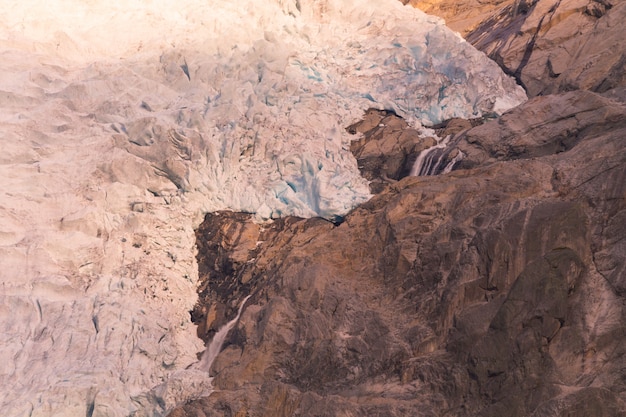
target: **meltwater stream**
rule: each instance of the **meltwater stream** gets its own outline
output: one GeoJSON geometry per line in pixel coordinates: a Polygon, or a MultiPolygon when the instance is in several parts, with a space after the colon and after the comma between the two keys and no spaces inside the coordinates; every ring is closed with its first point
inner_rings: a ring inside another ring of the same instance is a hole
{"type": "Polygon", "coordinates": [[[447,148],[451,139],[450,134],[444,138],[439,140],[435,145],[422,151],[421,151],[413,165],[410,174],[412,176],[428,176],[435,175],[439,173],[447,173],[451,171],[457,163],[463,159],[464,155],[459,149],[457,154],[451,159],[446,158],[450,152],[447,148]]]}
{"type": "Polygon", "coordinates": [[[239,319],[246,302],[252,295],[248,295],[241,303],[236,317],[223,326],[215,335],[203,354],[201,359],[197,366],[198,369],[206,371],[208,373],[215,359],[220,352],[226,338],[231,329],[235,326],[239,319]]]}

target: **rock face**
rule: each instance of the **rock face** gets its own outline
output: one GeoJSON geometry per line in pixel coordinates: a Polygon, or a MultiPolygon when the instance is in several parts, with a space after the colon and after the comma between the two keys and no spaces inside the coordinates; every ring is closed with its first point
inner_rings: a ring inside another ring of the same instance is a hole
{"type": "MultiPolygon", "coordinates": [[[[450,119],[433,126],[430,136],[411,127],[401,118],[391,112],[372,109],[368,109],[365,113],[363,119],[347,128],[348,132],[352,134],[363,133],[360,137],[352,142],[350,148],[357,160],[359,168],[363,177],[370,181],[370,189],[372,193],[379,193],[389,184],[409,175],[419,175],[419,172],[414,172],[416,162],[420,153],[437,145],[437,138],[443,139],[484,123],[485,118],[477,118],[469,120],[457,118],[450,119]]],[[[455,156],[459,155],[459,148],[447,147],[437,148],[438,166],[445,166],[453,160],[455,156]]],[[[434,169],[433,172],[442,171],[434,169]]]]}
{"type": "Polygon", "coordinates": [[[421,1],[417,0],[410,3],[429,13],[444,17],[453,29],[460,31],[470,43],[496,61],[509,74],[515,77],[525,88],[529,97],[577,89],[586,89],[598,92],[603,92],[616,87],[625,85],[626,46],[623,22],[626,17],[626,3],[618,0],[575,0],[571,1],[549,0],[439,1],[435,0],[421,1]]]}
{"type": "Polygon", "coordinates": [[[584,90],[530,100],[503,117],[457,133],[453,141],[468,156],[453,173],[434,177],[406,177],[391,185],[337,224],[320,219],[285,218],[266,225],[255,224],[249,215],[225,212],[208,215],[197,233],[202,297],[193,314],[200,336],[208,341],[214,331],[234,316],[240,301],[247,295],[253,295],[212,369],[216,393],[172,411],[171,416],[232,415],[266,416],[373,415],[406,416],[618,416],[626,412],[625,310],[626,162],[626,108],[621,101],[584,90]]]}
{"type": "MultiPolygon", "coordinates": [[[[464,154],[452,173],[429,177],[405,177],[418,154],[435,140],[421,138],[394,114],[368,109],[362,122],[347,127],[356,136],[351,149],[376,196],[336,223],[320,219],[283,218],[270,224],[256,224],[248,214],[225,212],[209,214],[197,232],[200,298],[191,315],[204,342],[236,315],[241,299],[252,296],[211,370],[215,393],[172,410],[171,416],[494,416],[620,416],[626,414],[626,301],[626,89],[623,85],[623,32],[617,22],[624,13],[624,3],[605,1],[564,2],[540,0],[479,2],[495,13],[467,35],[525,84],[534,98],[496,119],[472,121],[453,120],[439,127],[438,134],[451,136],[442,158],[464,154]]],[[[457,14],[461,5],[469,12],[472,1],[446,2],[447,10],[457,14]]]]}
{"type": "Polygon", "coordinates": [[[454,0],[450,1],[444,0],[400,0],[405,4],[409,4],[420,9],[429,14],[439,16],[445,19],[447,26],[454,30],[459,32],[464,36],[472,30],[489,15],[500,8],[514,1],[515,0],[454,0]]]}
{"type": "Polygon", "coordinates": [[[410,127],[404,120],[391,112],[372,109],[368,109],[361,121],[352,125],[347,128],[348,132],[352,134],[362,133],[361,137],[351,142],[351,151],[356,157],[361,174],[370,182],[370,189],[374,194],[382,191],[386,184],[392,183],[408,175],[418,153],[428,147],[434,145],[435,139],[422,136],[419,131],[410,127]]]}

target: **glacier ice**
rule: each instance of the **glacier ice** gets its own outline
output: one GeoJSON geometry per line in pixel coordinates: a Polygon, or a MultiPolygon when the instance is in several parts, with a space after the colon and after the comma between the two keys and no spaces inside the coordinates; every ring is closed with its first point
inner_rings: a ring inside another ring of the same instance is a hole
{"type": "Polygon", "coordinates": [[[443,22],[392,0],[270,0],[266,1],[130,0],[6,0],[0,15],[0,145],[0,335],[0,411],[7,416],[91,416],[160,415],[177,402],[207,393],[207,386],[196,369],[189,369],[202,349],[187,316],[195,301],[196,270],[193,229],[207,211],[226,209],[251,212],[261,220],[288,215],[338,217],[369,198],[368,186],[349,151],[350,136],[343,130],[370,107],[392,110],[417,125],[429,126],[451,117],[472,117],[491,112],[499,113],[525,100],[524,93],[487,58],[444,27],[443,22]]]}

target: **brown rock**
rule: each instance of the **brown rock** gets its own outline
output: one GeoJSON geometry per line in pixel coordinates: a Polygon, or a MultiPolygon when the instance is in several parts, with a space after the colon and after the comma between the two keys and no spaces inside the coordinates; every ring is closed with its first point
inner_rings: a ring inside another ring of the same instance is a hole
{"type": "Polygon", "coordinates": [[[444,18],[448,27],[459,32],[464,36],[479,24],[488,15],[511,1],[503,0],[455,0],[451,1],[447,0],[401,0],[405,4],[409,4],[420,9],[429,14],[435,15],[444,18]]]}
{"type": "MultiPolygon", "coordinates": [[[[340,226],[320,219],[286,219],[262,227],[253,225],[246,215],[232,214],[209,215],[197,236],[210,238],[210,246],[200,241],[199,261],[204,278],[213,281],[203,303],[229,306],[223,320],[231,318],[240,297],[254,295],[216,363],[214,384],[221,394],[181,407],[192,416],[199,404],[205,415],[339,415],[441,415],[442,408],[452,415],[564,415],[580,408],[591,415],[618,415],[625,412],[621,358],[626,353],[622,321],[625,315],[622,288],[623,247],[617,237],[625,236],[626,154],[621,143],[623,125],[611,121],[603,125],[588,124],[571,147],[556,153],[545,152],[542,136],[529,134],[524,138],[527,148],[544,150],[525,159],[505,152],[477,167],[438,177],[402,179],[350,214],[340,226]],[[259,235],[242,233],[258,227],[259,235]],[[254,238],[263,242],[250,251],[254,238]],[[232,253],[248,255],[233,261],[232,253]]],[[[588,110],[582,109],[572,117],[585,121],[588,110]]],[[[586,96],[591,108],[605,101],[586,96]]],[[[503,141],[517,140],[516,134],[503,141]]]]}
{"type": "Polygon", "coordinates": [[[253,295],[214,365],[216,391],[209,397],[180,406],[171,416],[296,416],[344,415],[361,416],[618,416],[626,414],[626,329],[626,146],[626,88],[620,87],[623,74],[616,65],[601,78],[595,71],[620,55],[602,56],[586,68],[577,66],[591,55],[577,51],[570,60],[548,59],[542,45],[569,45],[575,38],[595,42],[602,31],[612,46],[617,32],[611,21],[620,15],[623,3],[604,1],[504,1],[482,2],[483,7],[507,11],[483,26],[503,35],[498,51],[504,61],[520,66],[520,49],[530,55],[518,76],[539,93],[578,89],[535,98],[497,119],[483,124],[454,120],[439,128],[453,136],[454,149],[466,155],[456,171],[441,176],[400,178],[409,158],[425,145],[394,115],[370,109],[362,122],[347,129],[364,134],[353,147],[365,175],[380,183],[377,195],[336,224],[320,219],[285,218],[266,225],[254,224],[246,213],[210,213],[197,232],[201,281],[199,303],[192,315],[204,340],[235,315],[242,298],[253,295]],[[380,180],[395,174],[397,181],[380,180]]]}
{"type": "Polygon", "coordinates": [[[626,84],[626,42],[622,23],[626,17],[626,3],[612,0],[507,0],[479,1],[455,0],[451,1],[431,0],[423,1],[417,0],[410,3],[429,13],[443,17],[451,28],[459,30],[469,42],[492,58],[509,74],[515,77],[526,90],[529,97],[579,89],[603,92],[626,84]]]}
{"type": "Polygon", "coordinates": [[[359,133],[363,135],[351,143],[351,151],[357,160],[359,168],[363,176],[370,181],[370,188],[373,193],[381,192],[385,186],[398,180],[408,175],[419,152],[435,143],[433,138],[422,139],[417,130],[410,128],[404,120],[395,114],[380,110],[370,109],[365,112],[363,120],[348,127],[347,131],[353,134],[359,133]]]}
{"type": "Polygon", "coordinates": [[[465,132],[458,140],[458,147],[466,156],[459,166],[467,167],[485,163],[489,159],[508,160],[522,158],[534,158],[566,151],[573,148],[583,138],[598,135],[609,130],[622,131],[626,128],[626,107],[618,102],[587,91],[575,91],[568,93],[535,98],[528,101],[499,118],[465,132]]]}

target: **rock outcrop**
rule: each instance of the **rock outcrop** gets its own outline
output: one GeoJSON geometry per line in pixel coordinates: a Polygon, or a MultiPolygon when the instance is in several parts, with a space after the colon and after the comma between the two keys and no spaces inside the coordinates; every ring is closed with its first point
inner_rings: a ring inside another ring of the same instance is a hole
{"type": "Polygon", "coordinates": [[[212,416],[534,416],[620,416],[626,414],[626,332],[623,325],[626,315],[626,89],[623,85],[622,45],[615,45],[622,32],[614,21],[625,11],[623,2],[561,2],[537,1],[481,2],[483,7],[499,11],[469,35],[485,48],[494,47],[487,29],[506,34],[492,54],[505,68],[514,69],[526,58],[518,78],[537,96],[495,120],[453,121],[438,127],[440,135],[450,135],[450,145],[443,155],[465,155],[450,174],[426,177],[406,176],[418,153],[435,141],[421,138],[394,114],[368,109],[362,122],[346,128],[357,136],[351,148],[376,195],[339,222],[289,217],[266,224],[255,223],[249,214],[225,212],[209,214],[197,232],[200,298],[191,315],[204,342],[236,315],[241,299],[252,296],[211,370],[215,393],[172,410],[171,417],[212,416]],[[591,45],[603,37],[612,53],[591,54],[591,45]],[[545,71],[557,61],[564,69],[558,74],[545,71]],[[525,24],[536,30],[520,30],[525,24]]]}
{"type": "Polygon", "coordinates": [[[417,0],[410,3],[429,13],[443,17],[453,29],[460,31],[469,42],[492,58],[509,74],[515,77],[525,88],[529,97],[579,89],[584,89],[601,92],[626,84],[626,44],[623,23],[626,18],[626,3],[618,0],[576,0],[572,1],[550,0],[439,1],[435,0],[423,1],[417,0]]]}
{"type": "Polygon", "coordinates": [[[533,99],[503,117],[458,133],[454,141],[468,155],[461,168],[449,174],[435,177],[406,177],[391,185],[337,224],[320,219],[285,218],[266,225],[254,224],[249,215],[225,212],[208,215],[198,232],[201,301],[193,313],[201,337],[206,339],[233,316],[245,295],[253,295],[212,369],[216,391],[209,397],[176,409],[171,416],[232,415],[270,415],[509,416],[618,416],[626,412],[624,305],[625,279],[626,155],[622,140],[626,133],[626,107],[619,101],[590,92],[581,91],[533,99]]]}
{"type": "Polygon", "coordinates": [[[459,32],[464,36],[471,31],[483,21],[485,17],[502,7],[513,2],[515,0],[409,0],[400,0],[405,4],[409,4],[420,9],[429,14],[438,16],[445,19],[447,26],[454,30],[459,32]]]}
{"type": "Polygon", "coordinates": [[[401,118],[391,112],[373,109],[368,109],[362,120],[348,127],[348,132],[352,134],[362,133],[359,138],[351,142],[351,151],[356,158],[361,173],[370,183],[370,190],[374,193],[380,192],[387,184],[392,183],[408,175],[418,153],[434,144],[435,138],[424,138],[418,130],[412,128],[401,118]]]}

